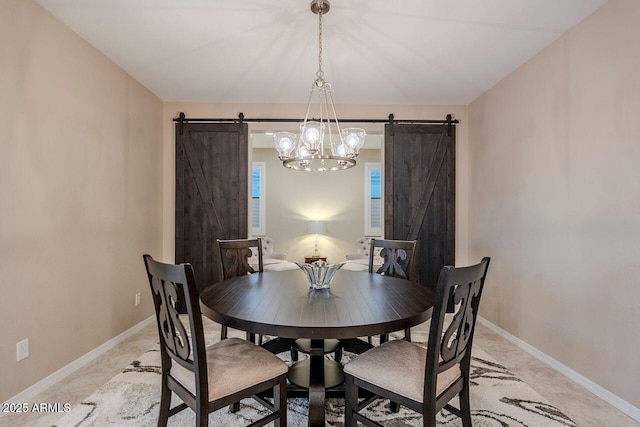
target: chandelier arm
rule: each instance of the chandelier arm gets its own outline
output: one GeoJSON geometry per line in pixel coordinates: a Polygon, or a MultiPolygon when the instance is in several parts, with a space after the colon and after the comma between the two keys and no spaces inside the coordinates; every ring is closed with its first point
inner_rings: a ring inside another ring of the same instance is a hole
{"type": "Polygon", "coordinates": [[[322,106],[323,104],[324,99],[323,98],[323,92],[322,88],[319,88],[318,90],[319,102],[320,109],[319,111],[320,117],[320,121],[321,125],[323,123],[324,113],[322,106]]]}
{"type": "Polygon", "coordinates": [[[331,149],[332,147],[332,140],[331,125],[331,121],[328,106],[327,90],[326,85],[324,89],[323,87],[323,101],[321,104],[321,108],[324,108],[327,126],[327,131],[329,135],[329,144],[331,149]]]}
{"type": "Polygon", "coordinates": [[[335,109],[331,90],[329,90],[329,95],[330,103],[335,120],[337,132],[339,136],[341,144],[344,144],[345,142],[342,135],[339,123],[335,109]]]}
{"type": "Polygon", "coordinates": [[[305,116],[303,123],[305,124],[307,123],[310,110],[311,106],[314,89],[314,85],[312,85],[309,95],[307,104],[307,108],[305,116]]]}

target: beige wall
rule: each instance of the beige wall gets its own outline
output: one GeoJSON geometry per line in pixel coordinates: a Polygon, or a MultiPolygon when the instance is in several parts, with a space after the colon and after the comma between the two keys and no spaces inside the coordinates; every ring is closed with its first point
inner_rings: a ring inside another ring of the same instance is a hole
{"type": "MultiPolygon", "coordinates": [[[[165,103],[163,124],[164,128],[164,164],[163,231],[164,259],[174,259],[175,185],[175,136],[173,119],[181,112],[185,112],[187,117],[202,118],[226,118],[237,117],[239,112],[243,112],[246,118],[300,118],[306,109],[306,105],[282,104],[218,104],[196,103],[165,103]]],[[[461,264],[467,263],[467,206],[468,118],[466,106],[335,105],[339,117],[360,118],[386,118],[390,113],[394,113],[396,119],[444,119],[448,112],[461,121],[457,129],[456,176],[456,263],[461,264]]],[[[337,241],[332,240],[340,231],[334,228],[338,225],[328,224],[328,229],[334,236],[320,237],[320,244],[332,245],[329,250],[330,261],[342,261],[345,252],[351,252],[355,244],[349,241],[339,246],[337,241]]],[[[296,254],[302,257],[301,253],[313,249],[311,237],[301,239],[299,245],[290,246],[283,242],[275,242],[277,251],[286,251],[285,248],[291,247],[290,255],[296,254]]],[[[249,123],[249,132],[286,130],[282,124],[249,123]]],[[[367,133],[384,133],[384,124],[364,124],[367,133]]],[[[365,174],[359,163],[352,171],[335,172],[335,174],[365,174]]],[[[327,215],[336,215],[338,205],[331,207],[332,203],[327,203],[327,215]]],[[[329,173],[312,173],[322,180],[329,173]]],[[[354,235],[362,235],[362,227],[357,226],[354,235]]],[[[287,129],[295,131],[295,124],[287,129]]],[[[300,218],[307,213],[300,211],[300,218]]],[[[302,227],[300,234],[306,230],[302,227]]],[[[337,86],[334,91],[340,91],[337,86]]],[[[363,209],[356,208],[361,213],[363,209]]],[[[273,156],[277,156],[274,149],[273,156]]]]}
{"type": "Polygon", "coordinates": [[[153,310],[141,256],[146,251],[160,257],[162,246],[162,126],[162,102],[60,22],[30,0],[5,0],[0,17],[0,126],[2,130],[0,164],[0,346],[0,401],[4,401],[151,315],[153,310]],[[16,342],[26,338],[30,340],[30,357],[16,363],[16,342]],[[142,293],[142,305],[134,308],[134,294],[142,293]]]}
{"type": "MultiPolygon", "coordinates": [[[[385,118],[392,111],[398,119],[440,118],[449,112],[462,121],[457,133],[456,256],[459,265],[490,255],[493,261],[482,309],[483,316],[639,407],[637,384],[640,372],[635,358],[640,349],[638,310],[639,288],[640,184],[640,50],[640,3],[633,0],[613,0],[468,107],[458,106],[337,106],[341,116],[385,118]]],[[[152,310],[140,255],[146,252],[171,261],[174,251],[174,137],[172,119],[181,111],[192,117],[232,117],[242,110],[247,117],[299,117],[305,105],[164,103],[31,0],[5,0],[0,18],[0,127],[4,130],[0,160],[0,264],[2,297],[0,303],[0,402],[10,397],[151,315],[152,310]],[[15,363],[15,343],[29,337],[31,356],[15,363]],[[134,308],[134,293],[141,292],[143,304],[134,308]]],[[[356,219],[328,209],[327,215],[353,225],[350,231],[329,223],[330,236],[320,239],[332,261],[351,249],[362,228],[356,219]],[[332,238],[354,232],[342,242],[332,238]]],[[[274,231],[277,249],[297,254],[310,251],[312,242],[304,236],[298,244],[274,231]]],[[[314,213],[290,210],[304,234],[303,217],[314,213]]],[[[265,124],[250,124],[251,131],[279,129],[265,124]]],[[[354,211],[362,212],[362,197],[358,195],[354,211]]],[[[370,125],[368,132],[382,132],[383,125],[370,125]]],[[[364,176],[362,168],[350,172],[364,176]]]]}
{"type": "Polygon", "coordinates": [[[640,80],[640,2],[633,0],[611,0],[594,14],[471,104],[470,150],[469,251],[470,260],[485,255],[493,257],[481,312],[484,317],[639,408],[640,350],[640,80]]]}
{"type": "Polygon", "coordinates": [[[345,254],[355,251],[355,241],[364,235],[364,222],[365,162],[381,162],[381,149],[365,149],[360,151],[356,167],[347,170],[323,173],[311,173],[296,171],[283,167],[274,149],[253,149],[253,161],[266,162],[266,235],[274,239],[275,251],[286,252],[288,261],[304,262],[304,257],[313,254],[315,236],[306,234],[309,220],[318,219],[326,222],[327,234],[318,236],[318,251],[320,255],[328,257],[328,262],[333,263],[345,261],[345,254]]]}

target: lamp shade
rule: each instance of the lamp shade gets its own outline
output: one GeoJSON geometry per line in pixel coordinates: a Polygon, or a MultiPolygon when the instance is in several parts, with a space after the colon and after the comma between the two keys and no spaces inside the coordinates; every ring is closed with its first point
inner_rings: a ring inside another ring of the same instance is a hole
{"type": "Polygon", "coordinates": [[[325,234],[326,230],[326,226],[325,222],[321,221],[310,221],[308,224],[307,234],[325,234]]]}

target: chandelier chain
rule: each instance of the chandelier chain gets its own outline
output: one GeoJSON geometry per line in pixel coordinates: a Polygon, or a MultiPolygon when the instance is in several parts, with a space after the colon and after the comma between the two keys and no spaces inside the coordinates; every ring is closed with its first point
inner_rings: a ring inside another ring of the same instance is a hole
{"type": "Polygon", "coordinates": [[[323,11],[322,4],[321,0],[317,0],[319,10],[318,14],[319,18],[319,37],[318,41],[319,49],[319,53],[318,58],[319,68],[317,73],[317,77],[321,78],[323,77],[322,64],[322,54],[323,50],[322,41],[322,19],[323,11]]]}

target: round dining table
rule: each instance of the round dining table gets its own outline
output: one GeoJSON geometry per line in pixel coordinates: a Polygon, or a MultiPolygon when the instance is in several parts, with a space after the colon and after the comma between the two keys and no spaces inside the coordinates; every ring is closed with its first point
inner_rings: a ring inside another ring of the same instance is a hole
{"type": "Polygon", "coordinates": [[[227,279],[207,287],[199,296],[202,313],[215,322],[252,333],[279,337],[264,344],[265,348],[275,353],[287,351],[295,339],[306,338],[311,340],[310,357],[291,366],[289,376],[291,382],[308,387],[309,403],[309,426],[325,426],[325,390],[340,383],[342,379],[341,364],[324,358],[324,339],[341,339],[347,350],[360,353],[371,346],[357,337],[385,334],[415,326],[429,319],[436,296],[432,290],[413,281],[372,273],[339,270],[334,276],[328,289],[315,290],[310,288],[306,275],[300,270],[290,270],[259,273],[227,279]]]}

